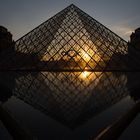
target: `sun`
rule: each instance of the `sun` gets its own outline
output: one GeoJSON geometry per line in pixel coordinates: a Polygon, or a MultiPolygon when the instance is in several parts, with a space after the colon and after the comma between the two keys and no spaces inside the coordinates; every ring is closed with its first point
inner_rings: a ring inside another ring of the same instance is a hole
{"type": "Polygon", "coordinates": [[[82,51],[82,56],[85,61],[88,62],[91,58],[88,53],[87,53],[84,51],[82,51]]]}

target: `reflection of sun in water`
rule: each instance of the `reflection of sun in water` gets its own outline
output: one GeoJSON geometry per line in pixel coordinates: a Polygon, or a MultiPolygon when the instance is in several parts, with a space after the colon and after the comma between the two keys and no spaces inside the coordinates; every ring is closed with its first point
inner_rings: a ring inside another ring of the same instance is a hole
{"type": "Polygon", "coordinates": [[[79,76],[79,77],[84,83],[89,84],[94,81],[94,85],[98,84],[100,80],[100,79],[102,76],[102,72],[92,72],[85,71],[81,72],[81,74],[79,76]]]}
{"type": "Polygon", "coordinates": [[[92,72],[85,71],[80,74],[80,78],[84,79],[88,77],[91,73],[92,72]]]}

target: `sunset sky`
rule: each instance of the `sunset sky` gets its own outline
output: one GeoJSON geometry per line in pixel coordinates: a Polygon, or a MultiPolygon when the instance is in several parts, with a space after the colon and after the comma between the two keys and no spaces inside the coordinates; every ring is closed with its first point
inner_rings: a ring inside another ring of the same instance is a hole
{"type": "Polygon", "coordinates": [[[140,27],[140,0],[0,0],[0,25],[5,26],[13,35],[13,39],[16,40],[21,37],[28,32],[60,11],[66,7],[73,3],[74,4],[81,9],[107,27],[127,41],[129,40],[129,37],[132,31],[139,27],[140,27]]]}

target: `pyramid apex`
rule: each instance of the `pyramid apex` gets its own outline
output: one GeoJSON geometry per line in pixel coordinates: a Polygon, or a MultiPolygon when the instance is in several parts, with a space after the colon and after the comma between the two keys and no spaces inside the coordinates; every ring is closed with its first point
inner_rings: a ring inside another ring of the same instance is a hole
{"type": "Polygon", "coordinates": [[[69,5],[71,6],[76,6],[73,4],[73,3],[69,5]]]}
{"type": "Polygon", "coordinates": [[[69,7],[73,8],[76,7],[73,3],[72,4],[71,3],[69,7]]]}

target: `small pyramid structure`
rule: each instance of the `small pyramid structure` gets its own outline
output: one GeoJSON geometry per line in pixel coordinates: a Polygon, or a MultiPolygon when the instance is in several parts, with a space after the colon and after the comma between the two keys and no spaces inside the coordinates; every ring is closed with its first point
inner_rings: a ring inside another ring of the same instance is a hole
{"type": "Polygon", "coordinates": [[[138,61],[131,56],[128,55],[128,47],[127,42],[107,28],[96,20],[81,10],[77,7],[72,4],[66,8],[34,29],[23,37],[16,41],[15,47],[15,51],[11,57],[8,61],[11,61],[6,68],[11,69],[23,69],[27,70],[28,69],[44,71],[81,71],[85,70],[94,71],[116,71],[131,70],[130,63],[135,63],[136,65],[140,65],[138,61]]]}

